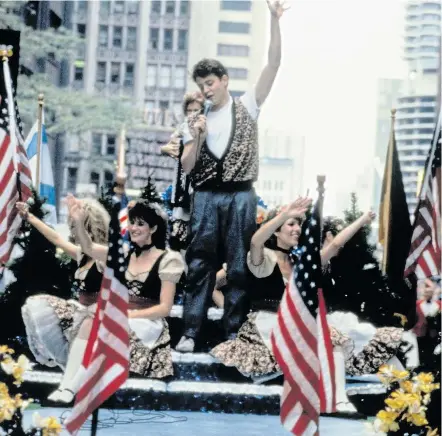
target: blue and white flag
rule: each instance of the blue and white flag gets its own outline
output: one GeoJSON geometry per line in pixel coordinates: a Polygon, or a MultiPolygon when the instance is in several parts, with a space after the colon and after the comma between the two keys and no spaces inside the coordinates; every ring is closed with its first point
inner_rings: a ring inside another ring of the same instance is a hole
{"type": "MultiPolygon", "coordinates": [[[[44,198],[46,201],[44,208],[47,213],[44,220],[49,224],[53,225],[57,224],[56,205],[56,198],[53,173],[44,119],[44,111],[42,117],[42,132],[40,164],[40,186],[35,188],[40,197],[44,198]]],[[[38,121],[33,126],[26,139],[25,143],[25,147],[32,173],[32,178],[35,184],[37,177],[37,149],[38,127],[38,121]]]]}

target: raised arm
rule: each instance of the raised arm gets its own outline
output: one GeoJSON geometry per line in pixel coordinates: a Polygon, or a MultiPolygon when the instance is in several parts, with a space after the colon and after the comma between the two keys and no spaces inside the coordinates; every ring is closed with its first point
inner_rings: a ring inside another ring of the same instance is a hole
{"type": "Polygon", "coordinates": [[[266,0],[271,14],[270,42],[267,63],[262,72],[258,80],[255,91],[256,102],[259,108],[263,104],[270,92],[277,74],[281,60],[281,34],[279,20],[287,8],[284,5],[283,1],[274,0],[274,1],[266,0]]]}
{"type": "Polygon", "coordinates": [[[50,242],[58,248],[62,249],[67,255],[69,255],[72,259],[77,260],[77,255],[79,247],[62,238],[58,233],[46,224],[41,220],[29,212],[29,206],[25,203],[21,202],[17,202],[16,206],[20,215],[26,220],[35,228],[50,242]]]}
{"type": "Polygon", "coordinates": [[[75,225],[75,229],[76,235],[80,243],[83,252],[87,255],[93,259],[106,263],[107,259],[108,251],[108,247],[94,243],[91,238],[86,231],[84,227],[84,218],[85,220],[84,210],[80,203],[76,203],[71,207],[70,214],[73,221],[75,225]]]}
{"type": "Polygon", "coordinates": [[[324,267],[332,258],[336,256],[341,248],[359,231],[362,227],[371,223],[375,219],[376,215],[374,212],[371,211],[364,213],[361,217],[345,228],[335,236],[333,240],[321,250],[321,262],[324,267]]]}
{"type": "Polygon", "coordinates": [[[311,203],[311,199],[307,198],[298,198],[297,200],[286,207],[277,215],[259,228],[252,237],[250,250],[251,260],[254,266],[262,264],[264,257],[264,244],[274,233],[281,226],[290,218],[298,218],[303,217],[311,203]]]}

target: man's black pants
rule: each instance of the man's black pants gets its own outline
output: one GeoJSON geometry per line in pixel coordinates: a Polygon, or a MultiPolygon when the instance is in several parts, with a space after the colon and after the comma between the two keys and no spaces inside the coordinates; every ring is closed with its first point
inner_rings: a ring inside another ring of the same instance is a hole
{"type": "Polygon", "coordinates": [[[228,192],[198,191],[194,193],[193,208],[189,225],[189,244],[186,254],[186,259],[188,270],[184,303],[184,336],[195,339],[199,334],[202,322],[209,308],[215,284],[216,274],[223,262],[227,262],[227,283],[225,296],[223,324],[226,338],[234,337],[247,315],[249,302],[247,289],[248,285],[248,273],[246,260],[252,236],[256,230],[256,221],[257,199],[255,191],[252,187],[246,191],[228,192]]]}

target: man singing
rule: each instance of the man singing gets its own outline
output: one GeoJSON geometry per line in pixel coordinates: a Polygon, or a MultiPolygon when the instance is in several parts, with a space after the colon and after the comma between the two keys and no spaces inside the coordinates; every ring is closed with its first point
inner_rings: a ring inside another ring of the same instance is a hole
{"type": "Polygon", "coordinates": [[[227,263],[227,288],[224,306],[224,327],[226,339],[234,338],[247,313],[247,271],[246,258],[252,236],[256,229],[257,200],[253,184],[257,180],[259,163],[257,121],[259,109],[269,94],[280,65],[281,55],[281,40],[279,20],[286,9],[281,1],[267,1],[271,16],[271,37],[267,63],[255,87],[234,101],[228,91],[229,78],[227,71],[221,63],[211,59],[203,59],[193,67],[193,78],[210,105],[210,110],[189,122],[189,131],[185,132],[183,140],[185,145],[181,160],[185,172],[190,174],[194,192],[193,207],[189,228],[189,245],[186,255],[188,271],[184,309],[184,334],[176,348],[180,352],[192,352],[214,289],[216,273],[223,262],[227,263]]]}

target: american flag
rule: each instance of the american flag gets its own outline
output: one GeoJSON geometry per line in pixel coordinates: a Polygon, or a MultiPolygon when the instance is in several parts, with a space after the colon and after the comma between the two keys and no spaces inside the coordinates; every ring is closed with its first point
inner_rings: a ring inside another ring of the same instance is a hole
{"type": "MultiPolygon", "coordinates": [[[[82,385],[76,397],[76,401],[71,415],[65,423],[67,430],[72,434],[76,434],[92,412],[96,409],[118,389],[128,378],[129,370],[130,348],[129,349],[128,292],[124,282],[125,263],[117,209],[112,215],[110,227],[108,260],[106,266],[91,331],[83,360],[84,373],[82,385]]],[[[114,209],[121,208],[120,204],[115,204],[114,209]]]]}
{"type": "Polygon", "coordinates": [[[277,317],[277,324],[272,333],[272,346],[275,357],[284,374],[284,392],[281,399],[281,409],[280,414],[282,425],[296,436],[319,435],[319,416],[321,412],[334,413],[336,409],[333,350],[326,318],[326,309],[321,287],[322,272],[321,268],[320,249],[321,232],[320,227],[319,206],[317,202],[309,219],[304,222],[299,243],[301,254],[281,302],[277,317]]]}
{"type": "Polygon", "coordinates": [[[121,234],[126,240],[128,236],[128,199],[126,195],[127,194],[123,194],[121,198],[121,208],[118,215],[119,220],[120,224],[121,234]]]}
{"type": "Polygon", "coordinates": [[[19,116],[7,58],[3,58],[3,75],[5,84],[6,95],[0,96],[0,267],[4,266],[9,259],[13,248],[13,240],[19,229],[22,221],[15,206],[17,201],[26,201],[32,196],[31,185],[32,187],[31,172],[26,153],[23,146],[22,124],[19,116]]]}
{"type": "Polygon", "coordinates": [[[420,199],[416,210],[414,226],[412,235],[410,252],[405,267],[405,278],[414,272],[417,279],[421,279],[432,276],[440,276],[441,272],[441,171],[441,124],[442,112],[440,112],[432,143],[426,163],[424,179],[421,190],[420,199]]]}

